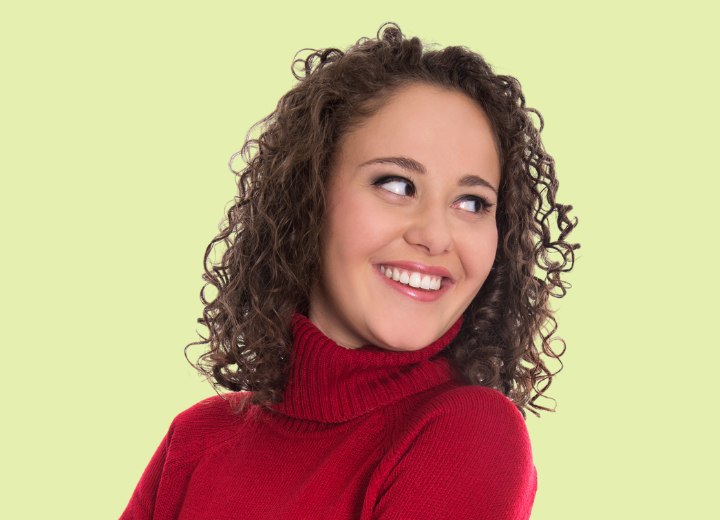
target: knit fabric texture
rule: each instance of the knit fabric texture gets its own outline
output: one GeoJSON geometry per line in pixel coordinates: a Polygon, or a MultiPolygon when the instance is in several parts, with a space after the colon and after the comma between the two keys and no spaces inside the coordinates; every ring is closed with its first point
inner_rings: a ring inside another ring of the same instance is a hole
{"type": "Polygon", "coordinates": [[[432,344],[411,352],[388,351],[368,344],[358,349],[343,348],[326,336],[305,316],[297,313],[291,318],[294,337],[289,374],[282,402],[267,408],[250,404],[240,415],[232,411],[236,400],[249,398],[249,392],[235,392],[207,398],[177,415],[146,468],[120,520],[141,519],[171,520],[290,519],[451,519],[528,520],[538,484],[528,432],[522,415],[508,398],[494,389],[457,383],[447,359],[438,355],[455,338],[462,324],[462,318],[432,344]]]}

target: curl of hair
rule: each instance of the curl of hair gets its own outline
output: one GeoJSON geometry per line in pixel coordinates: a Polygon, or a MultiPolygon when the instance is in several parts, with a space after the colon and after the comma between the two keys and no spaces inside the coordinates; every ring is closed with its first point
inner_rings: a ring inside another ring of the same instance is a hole
{"type": "Polygon", "coordinates": [[[395,23],[381,25],[376,38],[362,38],[345,51],[334,48],[315,50],[295,59],[291,68],[298,83],[280,99],[274,111],[252,127],[261,127],[259,138],[247,138],[241,150],[231,158],[231,169],[237,177],[238,194],[204,256],[204,285],[199,295],[205,308],[198,322],[207,327],[210,335],[185,346],[209,345],[193,366],[215,386],[234,391],[248,391],[252,404],[267,405],[281,401],[292,347],[291,316],[296,311],[307,314],[312,281],[319,275],[320,237],[325,211],[325,188],[340,138],[384,105],[390,95],[404,85],[421,82],[464,92],[483,108],[491,122],[500,148],[501,178],[496,216],[499,240],[494,265],[486,281],[465,312],[461,332],[441,354],[447,356],[458,378],[466,384],[493,387],[510,398],[525,417],[525,409],[555,411],[537,403],[561,368],[566,342],[555,336],[557,325],[548,297],[563,297],[570,286],[561,276],[572,269],[577,244],[566,241],[578,220],[568,217],[572,206],[556,203],[558,185],[553,158],[545,152],[540,136],[544,122],[538,110],[527,107],[517,78],[496,74],[481,56],[464,47],[452,46],[437,50],[426,46],[416,37],[407,39],[395,23]],[[220,262],[210,262],[210,254],[221,245],[224,250],[220,262]],[[247,165],[238,171],[232,165],[237,154],[247,165]],[[554,359],[561,365],[553,372],[544,361],[554,359]],[[218,292],[211,300],[204,292],[212,285],[218,292]],[[560,341],[563,351],[553,350],[551,341],[560,341]],[[539,119],[539,129],[533,122],[532,115],[539,119]],[[554,225],[560,234],[553,238],[554,225]]]}

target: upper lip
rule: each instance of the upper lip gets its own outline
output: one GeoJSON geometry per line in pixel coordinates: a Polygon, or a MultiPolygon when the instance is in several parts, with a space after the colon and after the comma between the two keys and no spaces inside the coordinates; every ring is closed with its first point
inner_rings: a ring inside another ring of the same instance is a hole
{"type": "Polygon", "coordinates": [[[380,265],[397,267],[409,271],[414,271],[433,276],[438,276],[446,278],[451,282],[454,282],[452,275],[446,268],[439,266],[429,266],[421,263],[408,261],[388,261],[378,263],[378,267],[380,265]]]}

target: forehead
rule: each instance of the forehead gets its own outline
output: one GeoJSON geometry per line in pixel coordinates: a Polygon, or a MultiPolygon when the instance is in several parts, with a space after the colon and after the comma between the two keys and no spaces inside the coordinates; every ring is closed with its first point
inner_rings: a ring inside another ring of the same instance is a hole
{"type": "Polygon", "coordinates": [[[411,157],[425,165],[429,171],[455,172],[459,173],[481,172],[499,182],[500,163],[495,138],[490,121],[480,105],[464,93],[426,84],[413,84],[401,88],[391,95],[376,113],[364,121],[341,140],[338,152],[340,163],[345,165],[360,164],[375,157],[399,155],[411,157]]]}

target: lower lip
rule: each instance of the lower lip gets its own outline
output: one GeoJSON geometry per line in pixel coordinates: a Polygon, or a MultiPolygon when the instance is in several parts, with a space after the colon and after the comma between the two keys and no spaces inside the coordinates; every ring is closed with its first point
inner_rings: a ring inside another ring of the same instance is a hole
{"type": "Polygon", "coordinates": [[[383,280],[388,286],[405,295],[417,301],[424,302],[431,302],[435,301],[448,291],[452,283],[443,278],[441,286],[438,290],[431,291],[419,289],[395,281],[380,272],[379,266],[376,266],[374,270],[383,280]]]}

